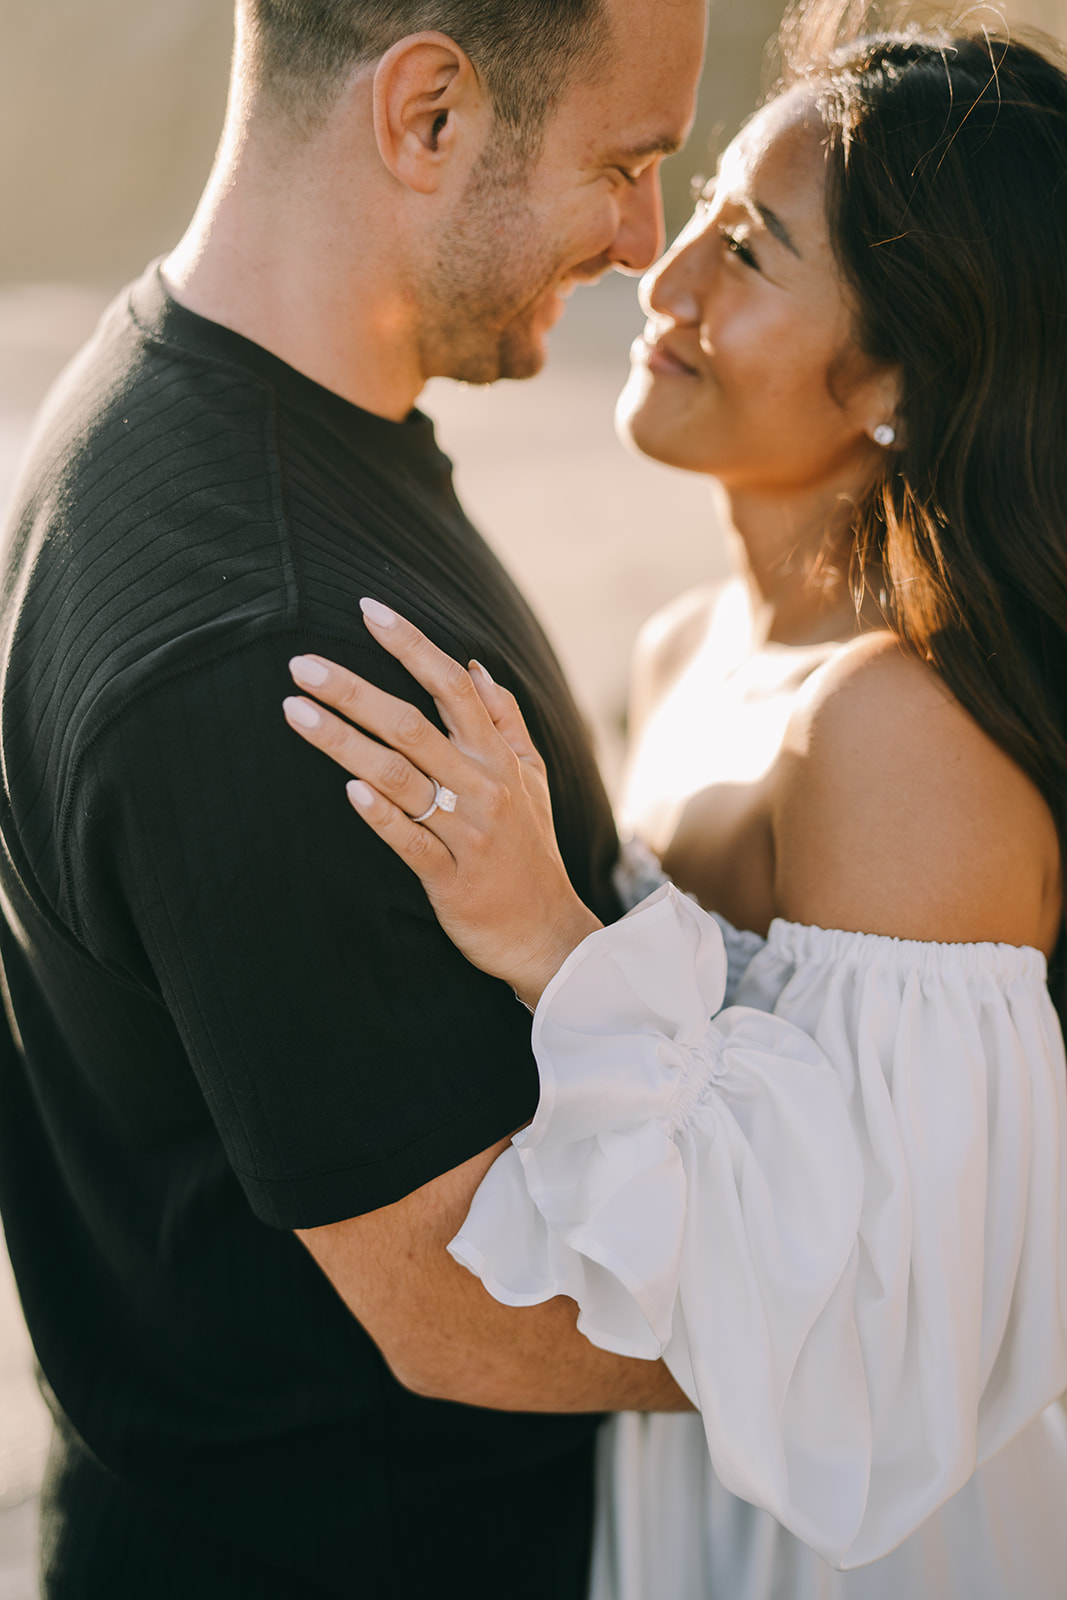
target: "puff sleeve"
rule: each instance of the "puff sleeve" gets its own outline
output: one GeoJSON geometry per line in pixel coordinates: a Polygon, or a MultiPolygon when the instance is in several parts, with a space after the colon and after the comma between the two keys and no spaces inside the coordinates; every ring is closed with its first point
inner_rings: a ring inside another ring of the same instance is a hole
{"type": "Polygon", "coordinates": [[[533,1025],[542,1092],[536,1118],[489,1171],[450,1250],[502,1302],[522,1306],[566,1294],[579,1304],[579,1328],[595,1344],[624,1355],[663,1360],[701,1413],[712,1467],[726,1489],[766,1510],[834,1565],[854,1567],[890,1551],[1067,1385],[1067,1195],[1062,1168],[1067,1112],[1063,1046],[1038,952],[1001,946],[924,945],[777,923],[740,984],[740,1004],[719,1013],[728,971],[718,924],[668,885],[575,951],[544,994],[533,1025]]]}

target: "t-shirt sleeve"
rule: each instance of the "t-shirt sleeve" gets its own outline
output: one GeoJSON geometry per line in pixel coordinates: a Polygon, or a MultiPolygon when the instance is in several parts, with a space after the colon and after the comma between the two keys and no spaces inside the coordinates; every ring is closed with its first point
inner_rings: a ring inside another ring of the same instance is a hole
{"type": "Polygon", "coordinates": [[[630,1357],[662,1358],[701,1413],[711,1465],[731,1493],[764,1509],[834,1565],[853,1568],[891,1551],[1067,1385],[1067,1169],[1067,1090],[1063,1045],[1038,952],[994,945],[940,946],[776,923],[740,989],[775,1001],[775,1012],[739,1004],[709,1020],[725,993],[726,957],[717,923],[668,886],[618,924],[586,939],[544,991],[533,1029],[543,1088],[536,1118],[491,1168],[451,1249],[499,1300],[518,1306],[569,1294],[590,1341],[630,1357]]]}
{"type": "Polygon", "coordinates": [[[506,986],[473,969],[443,936],[415,877],[354,814],[344,794],[345,773],[286,728],[280,702],[292,689],[286,661],[300,649],[324,650],[398,694],[417,699],[411,679],[369,642],[294,636],[263,638],[132,695],[89,744],[72,777],[65,842],[65,914],[93,954],[131,982],[157,994],[169,1013],[248,1200],[260,1219],[282,1228],[319,1226],[389,1204],[508,1135],[533,1115],[538,1091],[528,1017],[506,986]]]}

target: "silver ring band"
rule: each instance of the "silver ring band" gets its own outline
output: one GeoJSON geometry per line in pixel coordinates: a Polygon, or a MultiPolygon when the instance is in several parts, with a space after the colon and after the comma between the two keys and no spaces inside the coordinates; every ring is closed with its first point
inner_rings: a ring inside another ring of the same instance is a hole
{"type": "Polygon", "coordinates": [[[414,823],[424,823],[438,810],[450,813],[454,812],[459,798],[453,791],[433,780],[435,791],[432,803],[424,813],[411,819],[414,823]]]}

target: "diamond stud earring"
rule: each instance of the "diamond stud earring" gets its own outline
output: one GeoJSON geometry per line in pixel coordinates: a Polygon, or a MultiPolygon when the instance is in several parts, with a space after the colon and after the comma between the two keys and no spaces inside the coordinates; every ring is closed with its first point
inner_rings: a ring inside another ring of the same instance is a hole
{"type": "Polygon", "coordinates": [[[889,448],[895,442],[896,436],[895,430],[891,425],[883,423],[875,427],[872,437],[875,443],[884,448],[889,448]]]}

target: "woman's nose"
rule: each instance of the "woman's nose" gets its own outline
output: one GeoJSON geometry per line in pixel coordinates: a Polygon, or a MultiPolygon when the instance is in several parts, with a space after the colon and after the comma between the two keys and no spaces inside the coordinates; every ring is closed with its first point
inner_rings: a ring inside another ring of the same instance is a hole
{"type": "Polygon", "coordinates": [[[647,316],[665,315],[678,322],[696,323],[700,322],[703,294],[707,287],[707,264],[701,247],[704,237],[703,229],[697,230],[698,218],[694,217],[668,251],[643,277],[639,292],[641,305],[647,316]]]}

